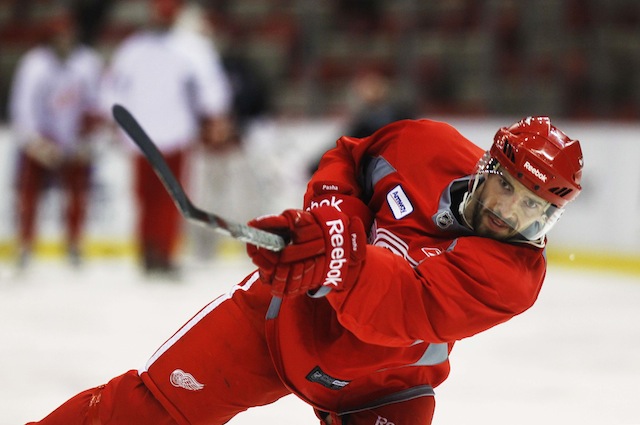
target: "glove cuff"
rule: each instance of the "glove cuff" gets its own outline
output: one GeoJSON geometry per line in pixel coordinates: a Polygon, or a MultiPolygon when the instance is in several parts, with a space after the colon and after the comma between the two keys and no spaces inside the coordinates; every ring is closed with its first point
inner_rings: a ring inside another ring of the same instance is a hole
{"type": "Polygon", "coordinates": [[[322,206],[330,206],[345,214],[349,217],[358,217],[362,222],[367,233],[373,223],[373,213],[365,203],[356,196],[350,193],[350,190],[344,190],[338,183],[327,181],[322,182],[315,182],[312,187],[313,189],[313,194],[305,199],[305,210],[309,211],[322,206]]]}
{"type": "Polygon", "coordinates": [[[323,254],[325,261],[321,278],[321,290],[313,297],[322,297],[330,291],[322,289],[326,287],[339,291],[349,288],[357,279],[366,251],[366,236],[363,225],[359,217],[350,217],[346,214],[330,207],[322,207],[310,210],[322,230],[325,251],[323,254]]]}

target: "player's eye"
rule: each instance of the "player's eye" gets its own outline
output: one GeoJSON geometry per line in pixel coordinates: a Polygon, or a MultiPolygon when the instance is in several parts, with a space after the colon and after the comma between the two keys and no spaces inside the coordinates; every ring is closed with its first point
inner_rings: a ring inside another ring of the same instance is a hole
{"type": "Polygon", "coordinates": [[[524,201],[524,205],[529,209],[537,209],[541,207],[541,205],[539,202],[529,198],[525,198],[524,201]]]}
{"type": "Polygon", "coordinates": [[[500,186],[503,190],[511,192],[512,190],[513,192],[513,187],[505,178],[501,177],[500,176],[499,182],[500,186]]]}

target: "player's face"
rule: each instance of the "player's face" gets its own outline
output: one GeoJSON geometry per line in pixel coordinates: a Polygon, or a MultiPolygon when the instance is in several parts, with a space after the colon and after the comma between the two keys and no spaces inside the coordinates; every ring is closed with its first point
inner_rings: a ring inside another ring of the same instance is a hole
{"type": "Polygon", "coordinates": [[[63,29],[56,33],[52,40],[52,45],[55,52],[62,58],[67,57],[72,50],[75,42],[75,33],[72,27],[69,26],[63,29]]]}
{"type": "Polygon", "coordinates": [[[152,20],[156,25],[163,27],[169,27],[174,23],[180,11],[183,4],[183,0],[150,0],[150,8],[152,20]]]}
{"type": "Polygon", "coordinates": [[[495,239],[504,240],[512,238],[535,222],[542,220],[545,216],[545,211],[550,206],[548,202],[537,196],[507,173],[503,172],[499,174],[488,174],[482,186],[478,188],[465,213],[478,236],[490,237],[495,239]]]}

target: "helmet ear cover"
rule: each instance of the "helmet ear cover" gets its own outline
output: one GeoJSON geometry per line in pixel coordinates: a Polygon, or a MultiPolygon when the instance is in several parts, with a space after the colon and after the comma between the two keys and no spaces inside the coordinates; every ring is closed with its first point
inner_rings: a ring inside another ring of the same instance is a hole
{"type": "Polygon", "coordinates": [[[551,124],[548,117],[530,117],[522,120],[508,128],[504,127],[498,130],[489,152],[505,169],[526,187],[537,195],[558,207],[563,207],[578,196],[582,188],[580,184],[583,164],[582,153],[579,142],[571,139],[551,124]]]}

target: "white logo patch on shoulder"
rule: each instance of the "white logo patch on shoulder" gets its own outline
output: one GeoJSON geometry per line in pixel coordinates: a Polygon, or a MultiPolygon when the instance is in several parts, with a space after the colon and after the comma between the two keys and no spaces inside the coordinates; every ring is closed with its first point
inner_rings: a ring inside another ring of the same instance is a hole
{"type": "Polygon", "coordinates": [[[190,391],[196,391],[204,389],[204,384],[199,383],[191,374],[185,372],[180,369],[176,369],[171,373],[170,377],[170,381],[172,385],[176,387],[183,388],[190,391]]]}
{"type": "Polygon", "coordinates": [[[387,194],[387,201],[391,209],[393,214],[396,219],[400,219],[408,215],[413,211],[413,207],[407,196],[400,185],[398,185],[387,194]]]}

